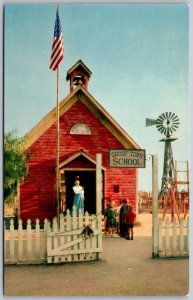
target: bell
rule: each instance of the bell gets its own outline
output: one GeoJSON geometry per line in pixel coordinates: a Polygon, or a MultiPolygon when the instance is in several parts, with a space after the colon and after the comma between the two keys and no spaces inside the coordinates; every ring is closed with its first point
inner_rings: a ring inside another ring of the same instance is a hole
{"type": "Polygon", "coordinates": [[[77,85],[82,84],[83,86],[82,77],[78,76],[77,76],[75,77],[74,78],[74,85],[79,86],[77,85]]]}

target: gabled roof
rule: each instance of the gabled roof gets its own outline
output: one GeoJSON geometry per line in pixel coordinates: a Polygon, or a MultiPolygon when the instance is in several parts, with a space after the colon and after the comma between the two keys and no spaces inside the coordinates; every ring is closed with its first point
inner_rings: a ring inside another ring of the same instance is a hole
{"type": "MultiPolygon", "coordinates": [[[[85,88],[81,85],[79,85],[66,97],[60,102],[59,107],[59,113],[61,117],[66,111],[68,111],[79,99],[95,116],[120,142],[125,148],[140,149],[139,145],[127,134],[125,130],[121,128],[121,127],[103,107],[99,104],[85,88]]],[[[33,128],[29,132],[27,135],[28,141],[26,146],[27,148],[31,146],[45,131],[51,127],[54,122],[56,122],[56,109],[54,108],[33,128]]]]}
{"type": "MultiPolygon", "coordinates": [[[[89,155],[85,152],[82,150],[79,151],[71,155],[62,162],[59,164],[59,168],[62,168],[63,167],[77,158],[81,156],[82,156],[95,165],[96,165],[96,160],[89,155]]],[[[102,170],[103,169],[105,170],[106,168],[102,166],[102,170]]]]}
{"type": "Polygon", "coordinates": [[[83,60],[79,60],[76,64],[69,69],[67,73],[66,80],[69,80],[70,76],[71,73],[76,69],[78,70],[79,69],[81,70],[82,69],[86,72],[89,78],[91,78],[89,77],[93,74],[92,73],[82,61],[83,60]]]}

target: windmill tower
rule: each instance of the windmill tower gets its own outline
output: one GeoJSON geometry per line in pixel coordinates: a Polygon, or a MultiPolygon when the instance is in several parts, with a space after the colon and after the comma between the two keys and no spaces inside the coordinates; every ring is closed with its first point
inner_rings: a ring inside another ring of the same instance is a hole
{"type": "Polygon", "coordinates": [[[165,211],[166,211],[168,203],[170,202],[172,211],[172,217],[174,213],[174,210],[176,210],[178,215],[179,215],[178,210],[175,199],[175,192],[176,186],[175,188],[174,173],[174,164],[172,148],[172,142],[176,140],[177,138],[172,135],[177,129],[179,126],[179,119],[174,113],[170,112],[165,112],[167,113],[162,113],[156,120],[152,119],[146,119],[146,126],[150,126],[155,125],[159,132],[160,132],[166,136],[162,139],[159,141],[165,143],[164,154],[163,172],[162,179],[161,188],[159,196],[159,199],[163,199],[165,206],[165,211]]]}
{"type": "Polygon", "coordinates": [[[160,142],[165,142],[164,157],[163,169],[162,182],[161,187],[160,196],[165,194],[168,190],[168,186],[174,181],[174,163],[173,156],[172,147],[171,143],[177,139],[177,138],[172,136],[173,132],[178,128],[179,124],[179,119],[174,113],[170,112],[168,112],[161,114],[156,120],[150,119],[146,119],[146,126],[150,126],[155,125],[159,132],[163,133],[165,136],[165,138],[161,139],[160,142]]]}

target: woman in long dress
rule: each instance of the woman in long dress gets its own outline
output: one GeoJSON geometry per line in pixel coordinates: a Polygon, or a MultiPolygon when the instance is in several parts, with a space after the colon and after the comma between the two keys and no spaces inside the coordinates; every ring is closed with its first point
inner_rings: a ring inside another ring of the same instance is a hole
{"type": "Polygon", "coordinates": [[[79,214],[79,210],[81,207],[82,211],[82,214],[84,214],[84,190],[82,186],[81,187],[80,182],[77,178],[77,180],[75,180],[75,185],[73,187],[74,195],[73,206],[77,206],[76,207],[77,216],[79,214]]]}

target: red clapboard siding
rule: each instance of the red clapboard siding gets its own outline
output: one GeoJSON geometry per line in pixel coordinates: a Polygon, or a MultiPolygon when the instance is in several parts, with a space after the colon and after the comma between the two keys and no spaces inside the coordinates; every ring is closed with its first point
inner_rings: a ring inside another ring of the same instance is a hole
{"type": "MultiPolygon", "coordinates": [[[[64,157],[82,150],[95,159],[97,153],[102,153],[102,165],[106,168],[105,185],[105,197],[110,195],[117,203],[123,198],[128,198],[129,202],[133,204],[135,210],[136,196],[136,169],[114,169],[108,167],[108,152],[109,148],[125,148],[114,136],[90,111],[81,101],[77,101],[60,119],[60,162],[62,162],[64,157]],[[91,135],[70,135],[70,129],[77,123],[85,123],[91,128],[91,135]],[[114,185],[119,184],[119,193],[114,193],[114,185]]],[[[21,219],[25,222],[30,217],[33,223],[39,217],[41,224],[45,218],[52,218],[55,214],[55,164],[56,142],[56,124],[53,124],[50,128],[41,135],[28,150],[31,155],[28,165],[29,175],[21,186],[20,193],[20,199],[21,219]]],[[[94,167],[96,166],[84,158],[78,158],[68,164],[68,167],[76,168],[85,167],[94,167]]]]}

